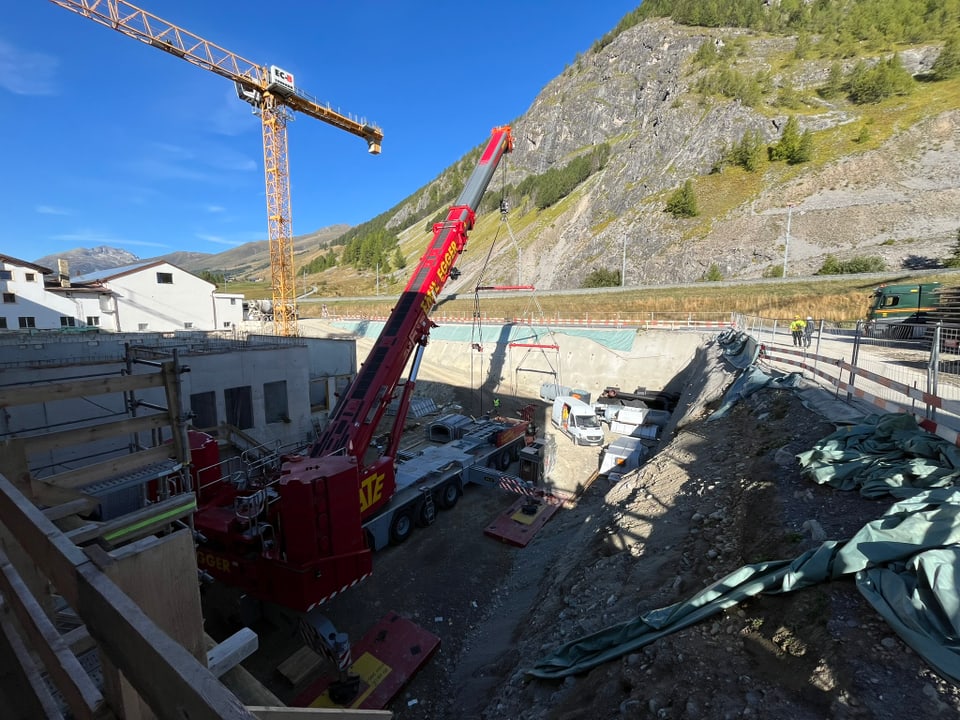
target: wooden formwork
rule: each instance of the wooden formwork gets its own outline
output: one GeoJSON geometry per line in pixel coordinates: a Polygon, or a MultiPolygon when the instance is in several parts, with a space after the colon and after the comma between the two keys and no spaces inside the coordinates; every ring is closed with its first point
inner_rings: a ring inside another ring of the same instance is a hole
{"type": "Polygon", "coordinates": [[[389,718],[391,712],[281,707],[269,693],[251,693],[266,704],[246,705],[219,679],[256,648],[256,636],[245,630],[213,648],[203,631],[195,551],[189,520],[197,504],[192,491],[160,496],[135,512],[101,521],[85,519],[100,501],[84,490],[94,483],[161,463],[184,472],[190,462],[185,421],[180,411],[179,368],[175,361],[154,364],[159,371],[140,374],[123,373],[94,379],[0,387],[0,408],[114,393],[132,394],[147,388],[163,388],[167,399],[166,412],[0,440],[0,696],[5,718],[31,720],[42,717],[119,720],[253,718],[288,720],[295,718],[389,718]],[[46,477],[37,477],[30,467],[30,455],[119,435],[145,433],[165,441],[145,447],[132,442],[133,451],[46,477]],[[99,670],[94,674],[78,659],[96,648],[99,670]],[[61,629],[56,621],[66,613],[76,620],[72,629],[61,629]]]}

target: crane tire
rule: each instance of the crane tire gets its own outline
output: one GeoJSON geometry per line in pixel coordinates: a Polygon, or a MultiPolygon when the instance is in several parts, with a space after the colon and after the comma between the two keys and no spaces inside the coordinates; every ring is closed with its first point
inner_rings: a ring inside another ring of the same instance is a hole
{"type": "Polygon", "coordinates": [[[449,509],[455,506],[461,493],[459,486],[455,479],[451,479],[443,485],[440,490],[438,503],[442,509],[449,509]]]}
{"type": "Polygon", "coordinates": [[[409,538],[413,531],[414,525],[412,508],[408,506],[397,511],[392,519],[390,529],[390,542],[394,545],[399,545],[409,538]]]}
{"type": "Polygon", "coordinates": [[[509,448],[504,448],[497,457],[497,469],[504,471],[509,467],[511,460],[511,454],[509,448]]]}

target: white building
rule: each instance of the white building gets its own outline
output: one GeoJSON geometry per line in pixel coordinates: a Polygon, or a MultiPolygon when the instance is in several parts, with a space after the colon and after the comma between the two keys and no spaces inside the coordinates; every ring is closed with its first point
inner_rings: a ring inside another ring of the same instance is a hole
{"type": "Polygon", "coordinates": [[[56,274],[51,269],[9,256],[0,255],[0,288],[3,304],[0,310],[0,330],[43,330],[73,328],[97,328],[111,332],[165,332],[183,330],[233,330],[243,320],[243,298],[241,294],[217,293],[215,285],[165,261],[147,261],[128,266],[98,271],[70,279],[64,270],[56,274]]]}
{"type": "Polygon", "coordinates": [[[71,279],[66,287],[50,287],[52,294],[69,293],[78,287],[93,288],[107,292],[101,295],[99,325],[102,329],[114,332],[139,332],[189,330],[217,330],[232,329],[242,321],[242,295],[217,293],[215,285],[165,261],[144,261],[131,265],[92,272],[71,279]]]}
{"type": "Polygon", "coordinates": [[[0,290],[2,294],[2,306],[0,310],[0,330],[57,329],[97,325],[100,313],[101,299],[109,294],[104,290],[87,288],[65,289],[61,292],[51,293],[45,286],[45,276],[53,275],[51,269],[5,255],[0,255],[0,290]]]}

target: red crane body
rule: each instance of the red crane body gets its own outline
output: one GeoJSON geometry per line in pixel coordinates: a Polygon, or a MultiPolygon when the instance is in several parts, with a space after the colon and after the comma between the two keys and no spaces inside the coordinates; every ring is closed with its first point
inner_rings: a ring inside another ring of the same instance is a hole
{"type": "Polygon", "coordinates": [[[419,354],[406,384],[401,377],[412,356],[426,345],[432,324],[429,315],[467,241],[477,207],[504,153],[513,150],[510,127],[496,127],[475,169],[445,220],[433,226],[433,237],[364,363],[334,409],[327,427],[312,446],[308,455],[286,458],[279,480],[259,490],[249,517],[234,511],[239,493],[232,485],[223,484],[201,496],[201,507],[193,522],[207,541],[198,552],[199,565],[214,576],[257,597],[305,612],[363,579],[371,573],[372,559],[362,523],[387,508],[396,488],[396,455],[414,383],[419,354]],[[400,407],[382,454],[368,463],[366,459],[377,427],[399,390],[400,407]]]}

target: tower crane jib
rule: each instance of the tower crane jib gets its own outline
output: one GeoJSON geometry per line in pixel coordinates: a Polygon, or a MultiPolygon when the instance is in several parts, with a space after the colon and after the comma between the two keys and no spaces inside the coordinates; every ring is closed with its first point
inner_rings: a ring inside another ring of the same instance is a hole
{"type": "Polygon", "coordinates": [[[327,123],[364,139],[371,154],[379,154],[383,137],[381,128],[363,120],[334,111],[297,88],[293,75],[276,66],[261,66],[123,0],[49,0],[57,5],[235,82],[239,97],[254,107],[262,122],[268,224],[275,328],[279,335],[296,335],[296,302],[286,126],[289,111],[295,111],[327,123]]]}

